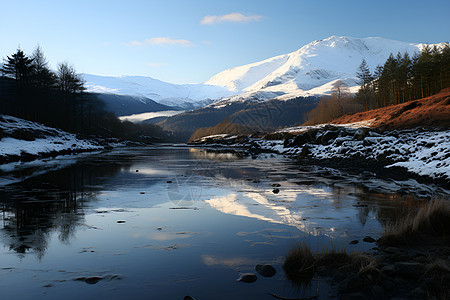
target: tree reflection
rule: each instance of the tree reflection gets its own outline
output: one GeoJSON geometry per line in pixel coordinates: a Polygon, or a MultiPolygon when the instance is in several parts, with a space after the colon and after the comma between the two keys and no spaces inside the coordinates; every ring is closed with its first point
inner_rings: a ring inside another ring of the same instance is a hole
{"type": "Polygon", "coordinates": [[[124,164],[78,164],[64,169],[58,170],[5,187],[0,193],[0,197],[2,229],[0,229],[2,242],[11,250],[22,256],[30,252],[36,252],[39,258],[43,257],[48,246],[49,240],[53,233],[57,233],[59,240],[67,245],[75,235],[77,228],[85,223],[85,211],[88,206],[97,200],[97,193],[101,184],[105,184],[104,178],[110,178],[122,168],[124,164]]]}

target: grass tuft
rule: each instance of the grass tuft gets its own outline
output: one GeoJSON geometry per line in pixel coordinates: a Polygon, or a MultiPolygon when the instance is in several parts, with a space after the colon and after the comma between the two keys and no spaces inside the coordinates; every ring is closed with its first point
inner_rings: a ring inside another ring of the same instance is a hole
{"type": "Polygon", "coordinates": [[[311,280],[314,274],[314,257],[309,245],[305,243],[299,243],[299,244],[290,249],[290,250],[282,267],[289,280],[297,283],[304,284],[308,284],[311,280]]]}
{"type": "Polygon", "coordinates": [[[450,237],[450,207],[445,201],[438,199],[430,202],[425,206],[419,209],[416,214],[410,214],[404,219],[388,225],[385,230],[383,236],[379,239],[379,243],[383,245],[394,245],[415,244],[422,243],[426,240],[440,239],[444,238],[445,239],[450,237]]]}

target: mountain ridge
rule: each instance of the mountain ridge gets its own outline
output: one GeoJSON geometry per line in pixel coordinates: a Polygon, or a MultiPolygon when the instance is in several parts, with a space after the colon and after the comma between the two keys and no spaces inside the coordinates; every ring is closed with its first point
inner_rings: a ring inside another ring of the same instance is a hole
{"type": "MultiPolygon", "coordinates": [[[[318,96],[330,94],[334,82],[341,80],[347,84],[350,92],[356,92],[358,88],[356,73],[358,67],[364,58],[372,71],[378,65],[383,64],[390,54],[402,53],[407,52],[411,57],[415,53],[421,51],[426,44],[404,42],[377,37],[357,38],[346,36],[332,36],[325,39],[314,41],[290,53],[276,56],[265,60],[231,68],[218,73],[203,83],[193,84],[172,84],[149,77],[137,76],[108,77],[84,74],[88,91],[107,93],[115,93],[123,95],[134,95],[148,98],[162,104],[190,109],[207,105],[212,103],[213,106],[235,101],[257,100],[262,101],[271,99],[286,100],[298,97],[318,96]]],[[[440,47],[443,43],[438,44],[428,44],[440,47]]]]}

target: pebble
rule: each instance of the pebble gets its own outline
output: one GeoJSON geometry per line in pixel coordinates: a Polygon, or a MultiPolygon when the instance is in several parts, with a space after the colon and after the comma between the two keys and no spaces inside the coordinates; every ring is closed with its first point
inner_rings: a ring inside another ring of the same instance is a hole
{"type": "Polygon", "coordinates": [[[275,194],[279,193],[280,190],[277,188],[275,188],[271,191],[275,194]]]}
{"type": "Polygon", "coordinates": [[[357,240],[353,240],[348,243],[350,244],[356,244],[360,241],[357,240]]]}
{"type": "Polygon", "coordinates": [[[122,220],[118,220],[117,223],[120,224],[126,223],[126,221],[122,220]]]}

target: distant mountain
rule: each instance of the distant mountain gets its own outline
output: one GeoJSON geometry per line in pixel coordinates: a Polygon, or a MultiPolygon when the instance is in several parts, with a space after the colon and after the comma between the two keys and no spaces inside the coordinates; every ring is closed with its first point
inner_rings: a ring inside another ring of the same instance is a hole
{"type": "Polygon", "coordinates": [[[113,112],[117,116],[125,116],[142,113],[143,111],[148,112],[156,112],[174,110],[181,110],[181,108],[164,105],[156,102],[148,98],[140,96],[121,95],[104,93],[95,93],[98,99],[105,103],[105,108],[109,111],[113,112]]]}
{"type": "Polygon", "coordinates": [[[300,125],[306,121],[306,114],[316,106],[318,101],[317,97],[300,97],[287,100],[272,100],[261,102],[255,101],[231,102],[221,106],[209,106],[186,112],[165,119],[158,123],[162,128],[168,131],[176,132],[180,138],[188,141],[195,132],[201,128],[213,127],[220,123],[225,122],[225,126],[220,127],[225,132],[236,124],[249,133],[258,131],[260,132],[269,131],[288,126],[300,125]]]}
{"type": "MultiPolygon", "coordinates": [[[[83,74],[86,88],[90,92],[105,94],[127,95],[137,97],[143,99],[149,99],[164,105],[172,106],[176,106],[183,110],[196,108],[205,106],[222,97],[232,95],[232,92],[222,87],[203,84],[174,84],[161,81],[150,77],[138,76],[131,76],[113,77],[83,74]]],[[[148,111],[139,111],[141,113],[148,111]]]]}
{"type": "Polygon", "coordinates": [[[231,101],[257,100],[262,101],[272,99],[285,100],[305,96],[317,96],[330,94],[334,81],[341,80],[345,81],[353,93],[357,91],[356,71],[362,60],[366,60],[372,71],[378,65],[383,64],[390,54],[394,54],[408,52],[411,56],[420,51],[425,45],[385,39],[377,37],[361,38],[331,36],[327,39],[314,41],[293,52],[267,59],[263,61],[233,68],[223,71],[201,84],[172,84],[148,77],[136,76],[109,77],[84,74],[88,90],[93,92],[106,93],[144,97],[165,105],[176,106],[185,109],[191,109],[205,106],[213,102],[219,105],[231,101]]]}

